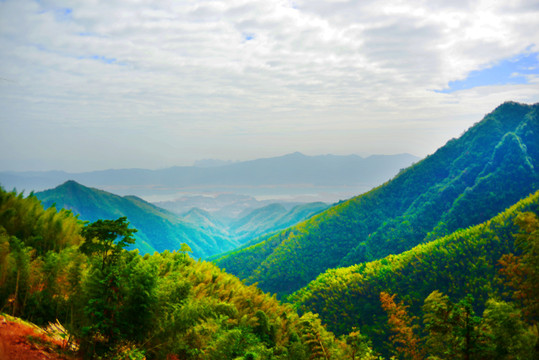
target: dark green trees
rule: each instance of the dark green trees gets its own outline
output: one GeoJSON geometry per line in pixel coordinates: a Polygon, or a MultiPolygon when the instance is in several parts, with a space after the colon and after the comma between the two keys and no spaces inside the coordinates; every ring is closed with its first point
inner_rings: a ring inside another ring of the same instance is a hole
{"type": "Polygon", "coordinates": [[[486,221],[539,188],[537,138],[539,133],[539,104],[527,105],[509,102],[501,105],[457,139],[453,139],[433,154],[403,171],[385,184],[366,193],[341,203],[306,221],[268,238],[257,244],[227,255],[215,261],[218,265],[252,283],[257,283],[264,290],[284,295],[300,289],[326,270],[377,260],[392,254],[399,254],[421,244],[486,221]]]}
{"type": "Polygon", "coordinates": [[[87,224],[82,231],[82,235],[85,239],[84,243],[80,246],[80,251],[90,256],[96,256],[102,260],[100,266],[102,270],[108,267],[113,266],[118,262],[123,250],[129,245],[136,243],[132,235],[138,230],[128,228],[129,224],[126,217],[122,217],[116,220],[98,220],[93,223],[87,224]]]}

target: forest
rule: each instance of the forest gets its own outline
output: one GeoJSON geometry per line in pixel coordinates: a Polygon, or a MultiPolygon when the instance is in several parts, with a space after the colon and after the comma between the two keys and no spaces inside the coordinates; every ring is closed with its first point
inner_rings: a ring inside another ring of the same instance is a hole
{"type": "Polygon", "coordinates": [[[539,192],[529,197],[485,223],[417,247],[403,254],[323,274],[309,287],[291,296],[288,303],[283,303],[253,285],[247,286],[236,277],[224,272],[210,262],[192,260],[186,244],[177,251],[140,255],[137,250],[127,251],[124,247],[133,243],[135,231],[124,218],[83,223],[69,211],[43,207],[36,197],[1,190],[0,195],[0,311],[42,325],[57,321],[64,326],[71,346],[81,358],[146,359],[377,359],[383,358],[414,359],[531,359],[538,356],[539,281],[539,192]]]}
{"type": "Polygon", "coordinates": [[[451,140],[433,154],[405,169],[385,183],[363,194],[342,202],[299,224],[225,254],[215,260],[216,264],[250,283],[257,283],[260,288],[283,297],[306,286],[320,274],[329,269],[354,265],[379,259],[409,250],[415,246],[450,234],[455,231],[484,222],[537,190],[539,183],[539,151],[537,139],[539,132],[539,104],[527,105],[509,102],[501,105],[456,139],[451,140]]]}
{"type": "MultiPolygon", "coordinates": [[[[209,261],[195,260],[191,246],[178,242],[176,249],[144,254],[137,249],[137,230],[126,216],[83,220],[71,210],[45,205],[34,195],[0,189],[0,312],[3,320],[17,318],[56,331],[66,342],[58,351],[72,359],[213,359],[365,360],[384,359],[522,359],[539,359],[539,216],[538,165],[539,105],[504,103],[463,135],[371,191],[335,205],[294,226],[250,240],[240,248],[209,261]]],[[[95,193],[72,183],[72,187],[90,194],[95,193]]]]}

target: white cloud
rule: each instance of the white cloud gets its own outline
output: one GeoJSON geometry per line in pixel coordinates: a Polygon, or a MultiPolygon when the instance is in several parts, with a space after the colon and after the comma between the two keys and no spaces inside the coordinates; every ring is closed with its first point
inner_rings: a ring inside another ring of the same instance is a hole
{"type": "Polygon", "coordinates": [[[154,167],[213,157],[239,159],[280,154],[297,150],[309,153],[408,152],[425,155],[460,133],[504,100],[538,102],[539,90],[536,77],[531,75],[529,84],[483,87],[447,94],[433,92],[473,72],[526,51],[539,52],[539,8],[531,1],[507,2],[479,1],[299,1],[133,1],[40,1],[8,0],[0,2],[0,105],[0,135],[1,145],[0,168],[23,168],[29,164],[36,146],[40,146],[40,156],[48,157],[47,166],[92,167],[154,167]],[[118,145],[113,141],[100,144],[103,160],[91,159],[91,145],[112,132],[119,134],[118,145]],[[65,142],[66,135],[80,138],[78,149],[51,150],[65,142]],[[48,132],[35,132],[30,147],[21,128],[31,133],[36,126],[47,126],[48,132]]]}

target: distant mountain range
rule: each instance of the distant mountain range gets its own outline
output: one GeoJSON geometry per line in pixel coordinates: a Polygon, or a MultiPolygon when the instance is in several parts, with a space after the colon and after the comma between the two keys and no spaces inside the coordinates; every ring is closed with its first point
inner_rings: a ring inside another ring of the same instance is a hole
{"type": "Polygon", "coordinates": [[[267,198],[282,196],[311,196],[314,201],[334,201],[356,195],[382,183],[396,174],[399,170],[408,166],[419,159],[411,154],[387,155],[375,155],[364,158],[356,155],[342,156],[331,155],[307,156],[300,153],[292,153],[284,156],[232,163],[226,162],[200,161],[198,166],[173,167],[159,170],[135,169],[121,169],[76,173],[69,173],[58,171],[32,172],[0,172],[0,183],[6,189],[37,191],[52,188],[66,181],[71,180],[122,195],[135,195],[147,198],[161,196],[161,200],[167,200],[187,194],[216,193],[230,193],[263,196],[267,198]],[[320,193],[333,194],[322,199],[320,193]]]}
{"type": "Polygon", "coordinates": [[[193,208],[181,216],[147,202],[135,196],[120,196],[101,190],[84,186],[74,181],[68,181],[53,189],[35,193],[36,197],[47,207],[54,206],[71,210],[83,220],[94,221],[101,219],[115,219],[125,215],[133,227],[139,230],[136,234],[137,242],[134,247],[139,249],[142,253],[151,253],[155,251],[174,250],[179,249],[182,242],[191,246],[195,258],[203,258],[236,248],[248,240],[267,232],[274,232],[299,222],[325,209],[328,205],[321,203],[303,204],[294,206],[287,210],[283,204],[272,204],[238,216],[234,221],[226,222],[201,209],[193,208]]]}
{"type": "Polygon", "coordinates": [[[539,104],[527,105],[509,102],[500,106],[456,140],[451,140],[432,155],[402,171],[390,181],[366,193],[339,204],[299,224],[272,236],[263,237],[258,244],[251,244],[224,256],[215,262],[218,266],[252,283],[256,283],[263,290],[286,295],[306,285],[327,269],[351,265],[382,258],[391,254],[399,254],[421,243],[447,235],[460,228],[465,228],[485,221],[537,190],[539,181],[539,104]]]}

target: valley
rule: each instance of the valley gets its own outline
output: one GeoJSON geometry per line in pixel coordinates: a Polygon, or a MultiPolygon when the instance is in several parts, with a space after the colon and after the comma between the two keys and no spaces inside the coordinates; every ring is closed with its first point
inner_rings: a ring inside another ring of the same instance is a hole
{"type": "MultiPolygon", "coordinates": [[[[433,154],[392,174],[368,191],[334,203],[264,199],[244,193],[193,194],[153,203],[133,195],[120,195],[69,180],[51,189],[28,194],[1,190],[0,203],[0,302],[1,311],[44,326],[58,319],[76,343],[80,354],[91,357],[125,354],[137,359],[391,359],[532,359],[538,356],[539,274],[538,270],[539,222],[539,104],[529,105],[506,101],[460,136],[447,142],[433,154]]],[[[250,184],[282,181],[261,170],[261,174],[248,176],[250,184]]],[[[126,188],[144,187],[131,170],[127,172],[131,180],[126,188]]],[[[113,171],[117,180],[99,180],[120,187],[121,171],[113,171]]],[[[259,170],[280,159],[262,161],[259,170]]],[[[294,163],[302,154],[283,157],[294,163]]],[[[222,175],[234,164],[225,163],[222,175]]],[[[157,175],[151,171],[143,171],[148,178],[157,175]]],[[[320,167],[319,158],[310,160],[320,167]]]]}

